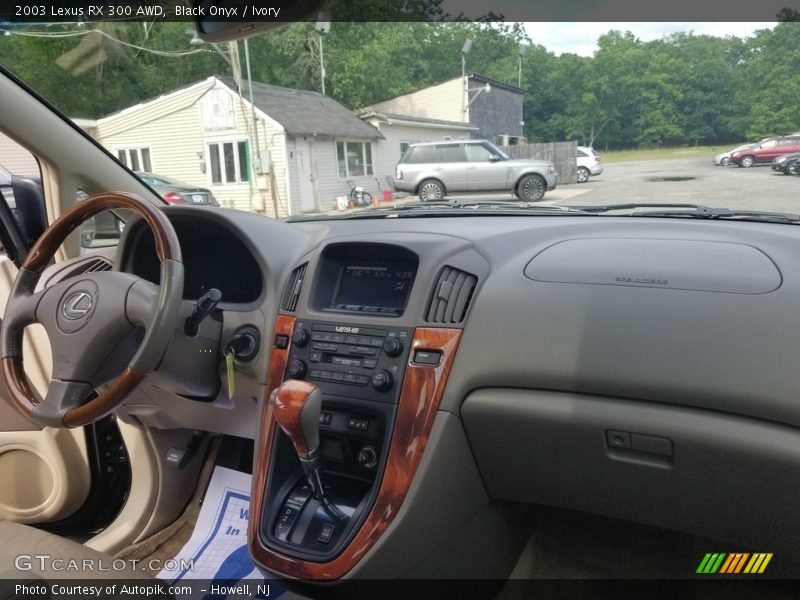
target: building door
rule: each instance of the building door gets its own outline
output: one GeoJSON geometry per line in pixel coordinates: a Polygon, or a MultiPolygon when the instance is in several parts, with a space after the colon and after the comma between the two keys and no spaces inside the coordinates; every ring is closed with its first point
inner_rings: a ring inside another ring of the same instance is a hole
{"type": "Polygon", "coordinates": [[[307,138],[296,138],[295,145],[296,162],[298,174],[298,189],[301,211],[305,212],[317,210],[314,192],[311,148],[311,144],[307,138]]]}

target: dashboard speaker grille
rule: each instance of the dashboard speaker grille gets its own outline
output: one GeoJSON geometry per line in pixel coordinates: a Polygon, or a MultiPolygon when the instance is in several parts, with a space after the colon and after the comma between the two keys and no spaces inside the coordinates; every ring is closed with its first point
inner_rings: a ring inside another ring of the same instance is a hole
{"type": "Polygon", "coordinates": [[[451,267],[445,266],[438,278],[428,308],[425,321],[433,323],[458,323],[463,322],[477,283],[477,276],[451,267]]]}
{"type": "Polygon", "coordinates": [[[293,270],[284,290],[281,305],[281,309],[291,312],[296,310],[307,266],[307,262],[293,270]]]}

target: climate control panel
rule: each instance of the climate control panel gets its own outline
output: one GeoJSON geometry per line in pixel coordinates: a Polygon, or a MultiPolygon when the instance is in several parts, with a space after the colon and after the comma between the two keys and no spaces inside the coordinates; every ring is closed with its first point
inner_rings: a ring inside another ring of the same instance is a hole
{"type": "Polygon", "coordinates": [[[311,381],[320,386],[324,393],[387,402],[398,402],[399,387],[408,358],[412,329],[387,327],[386,328],[364,327],[327,322],[298,320],[291,336],[291,346],[285,376],[290,379],[303,379],[311,381]]]}

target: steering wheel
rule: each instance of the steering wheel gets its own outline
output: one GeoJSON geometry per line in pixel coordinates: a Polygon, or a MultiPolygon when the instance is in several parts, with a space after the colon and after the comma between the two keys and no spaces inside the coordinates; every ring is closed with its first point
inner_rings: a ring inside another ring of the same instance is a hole
{"type": "Polygon", "coordinates": [[[101,419],[118,407],[141,382],[145,375],[156,369],[174,332],[182,302],[184,273],[180,245],[174,229],[165,215],[151,203],[134,195],[120,192],[108,192],[91,197],[70,208],[46,230],[27,254],[13,285],[0,330],[0,376],[18,409],[39,426],[78,427],[101,419]],[[142,217],[153,232],[160,265],[160,286],[133,275],[114,271],[83,273],[36,292],[36,286],[43,271],[69,233],[94,215],[108,209],[129,209],[142,217]],[[23,367],[22,344],[24,327],[33,323],[41,323],[50,341],[53,358],[53,374],[45,399],[40,399],[28,382],[23,367]],[[115,348],[124,347],[137,327],[144,329],[144,337],[126,368],[109,383],[115,348]]]}

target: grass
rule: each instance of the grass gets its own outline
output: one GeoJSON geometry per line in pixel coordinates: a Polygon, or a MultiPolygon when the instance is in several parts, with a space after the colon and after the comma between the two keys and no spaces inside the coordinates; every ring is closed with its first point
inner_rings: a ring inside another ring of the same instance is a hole
{"type": "Polygon", "coordinates": [[[616,163],[645,160],[664,159],[678,159],[683,158],[706,157],[710,159],[715,155],[734,148],[736,144],[727,145],[668,148],[615,151],[603,152],[596,148],[601,154],[603,163],[616,163]]]}

